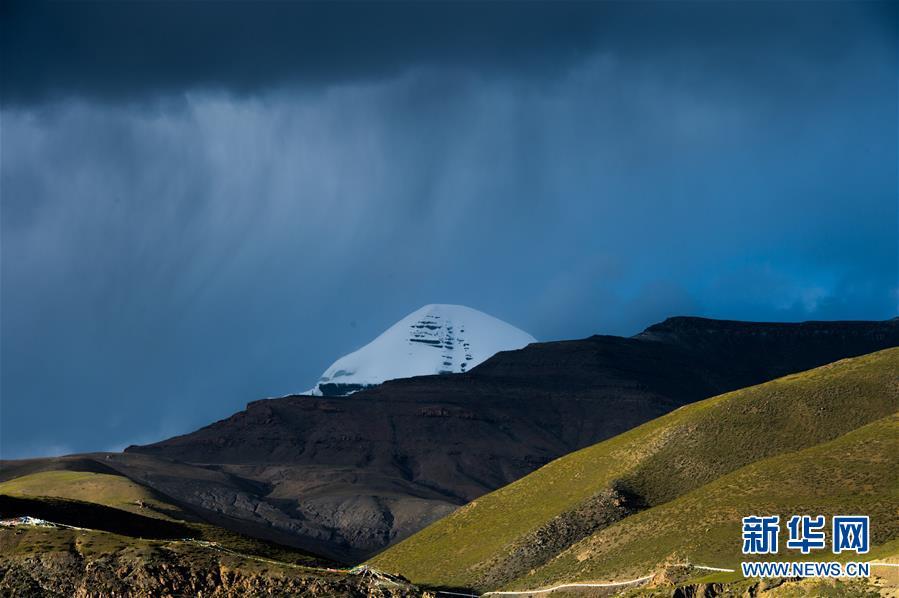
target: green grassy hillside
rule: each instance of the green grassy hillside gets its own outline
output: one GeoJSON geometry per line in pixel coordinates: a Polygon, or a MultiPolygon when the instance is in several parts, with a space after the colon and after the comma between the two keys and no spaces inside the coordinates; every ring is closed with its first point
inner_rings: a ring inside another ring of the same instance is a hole
{"type": "MultiPolygon", "coordinates": [[[[780,514],[784,531],[786,519],[792,514],[827,515],[863,513],[872,517],[871,540],[876,549],[864,559],[888,556],[876,547],[896,551],[899,528],[899,418],[897,414],[857,429],[833,441],[800,451],[766,459],[742,468],[674,500],[631,516],[577,543],[542,567],[511,583],[515,588],[533,588],[565,581],[628,579],[654,571],[660,564],[689,562],[739,570],[739,562],[746,559],[741,553],[741,516],[755,514],[780,514]]],[[[802,560],[801,553],[785,549],[782,535],[779,558],[769,560],[802,560]]],[[[805,559],[834,559],[829,549],[811,552],[805,559]]],[[[851,554],[842,555],[843,560],[857,560],[859,556],[851,554]]]]}
{"type": "MultiPolygon", "coordinates": [[[[371,560],[373,566],[405,575],[417,583],[486,589],[505,584],[535,568],[554,554],[528,554],[535,534],[554,528],[570,529],[568,514],[581,512],[611,487],[617,489],[631,511],[659,506],[754,462],[829,442],[899,410],[899,347],[843,361],[692,404],[611,439],[556,460],[519,481],[476,500],[371,560]]],[[[775,491],[770,484],[762,484],[762,494],[775,491]]],[[[581,540],[575,532],[571,541],[581,540]]]]}
{"type": "MultiPolygon", "coordinates": [[[[117,537],[127,537],[129,529],[134,529],[133,536],[166,538],[187,537],[215,543],[235,551],[297,564],[312,565],[333,565],[331,561],[302,551],[266,541],[254,539],[206,522],[155,492],[122,476],[102,473],[66,470],[52,470],[29,474],[0,483],[0,517],[30,515],[60,523],[117,533],[117,537]]],[[[62,538],[71,535],[69,531],[53,530],[44,534],[50,537],[58,533],[62,538]]]]}
{"type": "Polygon", "coordinates": [[[122,476],[100,473],[62,470],[63,471],[45,471],[19,477],[0,483],[0,494],[19,497],[45,497],[69,499],[90,502],[141,514],[147,516],[168,519],[185,519],[190,517],[180,509],[165,500],[152,491],[122,476]]]}

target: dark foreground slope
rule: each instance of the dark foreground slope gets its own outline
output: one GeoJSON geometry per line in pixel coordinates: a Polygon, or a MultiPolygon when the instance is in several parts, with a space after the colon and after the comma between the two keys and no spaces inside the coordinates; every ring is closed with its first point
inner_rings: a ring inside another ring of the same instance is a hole
{"type": "Polygon", "coordinates": [[[71,470],[88,464],[72,458],[55,461],[60,469],[34,472],[0,483],[0,596],[223,596],[358,596],[390,598],[421,596],[423,592],[398,578],[370,574],[363,570],[345,570],[329,560],[284,546],[244,536],[199,520],[158,494],[107,468],[103,472],[71,470]]]}
{"type": "MultiPolygon", "coordinates": [[[[35,497],[11,499],[0,495],[0,511],[6,519],[0,527],[0,596],[33,597],[62,596],[210,596],[225,597],[264,596],[356,597],[409,598],[423,595],[418,589],[400,579],[337,569],[315,561],[306,555],[234,536],[223,530],[216,530],[207,525],[166,523],[161,520],[89,502],[35,497]],[[99,528],[70,527],[56,523],[73,516],[83,525],[94,522],[99,528]],[[37,513],[50,517],[49,521],[9,519],[37,513]],[[167,532],[175,525],[184,532],[173,537],[167,532]]],[[[103,481],[94,479],[90,483],[101,486],[103,481]]]]}
{"type": "MultiPolygon", "coordinates": [[[[724,568],[737,568],[741,558],[740,517],[755,514],[780,514],[783,521],[793,514],[869,514],[872,521],[873,560],[899,552],[899,513],[895,510],[899,483],[899,376],[899,349],[846,360],[690,405],[608,440],[563,457],[512,484],[480,498],[372,559],[375,566],[404,574],[416,582],[484,590],[502,588],[531,589],[571,582],[629,580],[657,572],[667,564],[689,562],[724,568]]],[[[796,560],[797,553],[782,551],[777,560],[796,560]]]]}
{"type": "MultiPolygon", "coordinates": [[[[185,508],[222,525],[346,560],[363,558],[420,529],[472,499],[519,478],[559,456],[610,437],[691,402],[840,359],[899,345],[899,322],[814,322],[799,324],[762,324],[673,317],[632,338],[597,336],[581,340],[533,344],[522,350],[501,353],[466,374],[401,379],[344,398],[296,396],[253,402],[245,410],[195,432],[105,458],[101,464],[144,484],[185,508]]],[[[6,464],[0,476],[8,479],[21,464],[6,464]]],[[[28,467],[52,467],[41,460],[28,467]]]]}

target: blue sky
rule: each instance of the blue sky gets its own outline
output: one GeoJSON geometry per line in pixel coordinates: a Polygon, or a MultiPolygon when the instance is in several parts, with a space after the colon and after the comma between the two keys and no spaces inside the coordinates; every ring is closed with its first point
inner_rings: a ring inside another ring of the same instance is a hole
{"type": "Polygon", "coordinates": [[[505,319],[545,341],[600,333],[631,334],[671,314],[759,320],[886,319],[897,313],[897,8],[889,3],[502,3],[354,5],[221,3],[159,4],[6,3],[2,25],[4,64],[0,183],[0,456],[5,458],[117,448],[185,432],[235,412],[250,400],[305,390],[335,358],[364,344],[403,315],[427,303],[462,303],[505,319]]]}

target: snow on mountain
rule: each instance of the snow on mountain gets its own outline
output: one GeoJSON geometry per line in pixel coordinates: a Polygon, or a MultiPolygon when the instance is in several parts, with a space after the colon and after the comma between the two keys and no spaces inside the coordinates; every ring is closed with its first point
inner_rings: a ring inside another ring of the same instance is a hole
{"type": "Polygon", "coordinates": [[[531,335],[507,323],[474,309],[458,305],[433,304],[425,306],[406,316],[364,347],[337,360],[324,372],[316,386],[306,393],[317,395],[344,395],[392,379],[443,373],[458,373],[467,371],[500,351],[518,349],[537,341],[531,335]]]}

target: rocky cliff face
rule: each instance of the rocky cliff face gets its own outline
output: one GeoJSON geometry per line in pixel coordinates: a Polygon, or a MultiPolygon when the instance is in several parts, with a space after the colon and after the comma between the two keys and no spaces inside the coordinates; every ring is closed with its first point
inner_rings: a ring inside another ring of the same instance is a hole
{"type": "Polygon", "coordinates": [[[134,447],[104,463],[222,524],[344,560],[365,558],[472,499],[519,478],[556,457],[610,437],[688,403],[844,358],[899,345],[899,320],[880,322],[813,322],[798,324],[749,323],[673,317],[631,338],[596,336],[581,340],[531,344],[524,349],[500,353],[467,373],[398,379],[347,397],[294,396],[250,403],[247,409],[195,432],[148,446],[134,447]]]}

